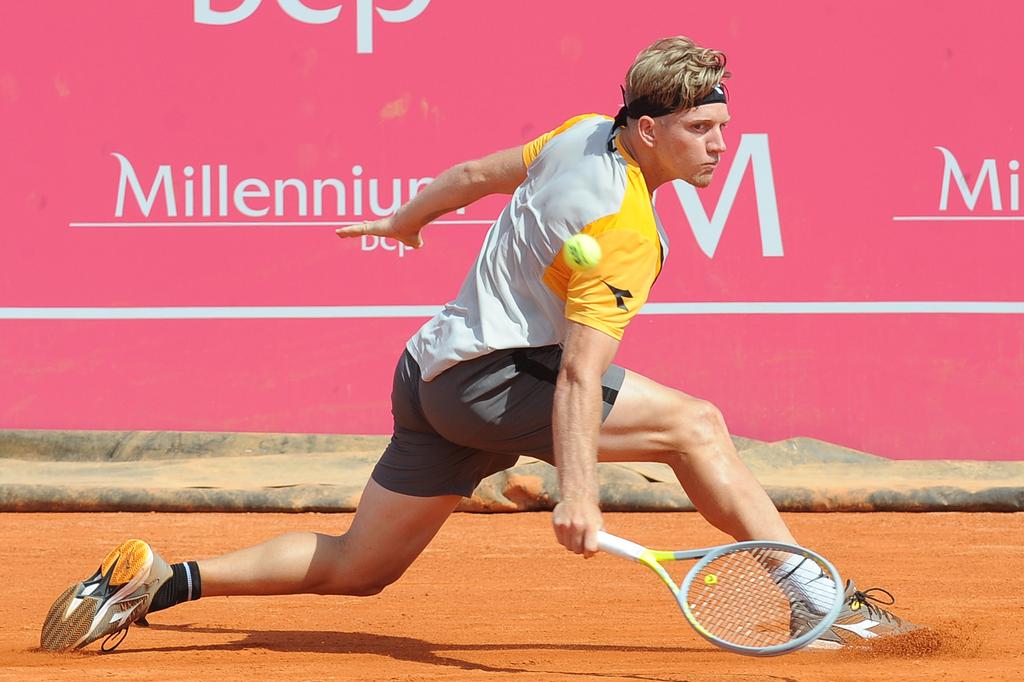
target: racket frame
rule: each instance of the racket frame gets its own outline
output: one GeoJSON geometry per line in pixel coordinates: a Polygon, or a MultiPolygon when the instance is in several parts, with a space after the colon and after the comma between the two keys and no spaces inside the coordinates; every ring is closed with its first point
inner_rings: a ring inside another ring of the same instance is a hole
{"type": "Polygon", "coordinates": [[[740,654],[759,657],[775,656],[798,650],[821,636],[836,621],[844,602],[843,582],[840,575],[832,563],[816,552],[796,545],[769,541],[747,541],[697,549],[676,551],[654,550],[603,531],[598,532],[599,550],[643,564],[655,572],[671,591],[686,620],[697,633],[718,647],[740,654]],[[836,585],[836,597],[830,609],[813,628],[799,637],[781,644],[764,647],[755,647],[740,645],[720,639],[707,631],[694,616],[686,599],[691,584],[703,568],[719,557],[737,551],[750,550],[756,548],[782,551],[802,556],[814,562],[836,585]],[[678,586],[661,562],[697,559],[696,564],[689,569],[682,583],[678,586]]]}

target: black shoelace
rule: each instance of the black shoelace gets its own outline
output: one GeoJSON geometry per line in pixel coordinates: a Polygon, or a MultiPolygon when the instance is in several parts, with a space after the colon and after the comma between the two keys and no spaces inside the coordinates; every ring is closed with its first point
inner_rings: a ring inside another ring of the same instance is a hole
{"type": "MultiPolygon", "coordinates": [[[[108,635],[104,640],[101,646],[101,653],[107,653],[114,651],[126,637],[131,624],[129,624],[122,629],[108,635]],[[108,643],[115,638],[117,639],[113,644],[108,647],[108,643]]],[[[142,627],[148,627],[149,624],[144,615],[135,622],[142,627]]]]}
{"type": "Polygon", "coordinates": [[[128,630],[130,626],[126,626],[126,627],[107,636],[104,640],[101,646],[101,653],[107,653],[111,652],[117,648],[127,635],[128,630]],[[113,639],[117,639],[114,643],[108,647],[108,643],[113,639]]]}
{"type": "Polygon", "coordinates": [[[883,588],[873,587],[862,591],[858,590],[854,592],[851,598],[851,604],[856,603],[863,605],[871,616],[888,620],[895,621],[897,625],[902,624],[902,620],[884,609],[875,604],[880,604],[886,606],[890,606],[895,603],[895,599],[893,595],[883,588]],[[888,602],[872,594],[873,593],[880,593],[888,597],[888,602]]]}

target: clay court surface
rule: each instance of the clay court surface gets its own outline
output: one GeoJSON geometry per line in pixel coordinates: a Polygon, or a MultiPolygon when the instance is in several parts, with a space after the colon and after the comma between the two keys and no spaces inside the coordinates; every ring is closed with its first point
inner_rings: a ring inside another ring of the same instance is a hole
{"type": "MultiPolygon", "coordinates": [[[[662,584],[643,567],[613,557],[577,558],[555,544],[546,513],[499,515],[456,514],[401,581],[376,597],[211,598],[156,614],[149,629],[134,627],[114,654],[100,655],[95,644],[83,652],[59,655],[36,651],[39,625],[51,600],[68,584],[91,573],[108,549],[127,536],[145,537],[168,561],[201,558],[292,530],[341,531],[351,522],[350,514],[8,514],[0,515],[0,548],[5,594],[0,603],[0,678],[26,680],[65,679],[197,680],[276,679],[456,680],[508,676],[518,680],[624,679],[629,680],[1020,680],[1024,664],[1024,514],[787,514],[798,539],[827,553],[860,587],[885,586],[897,596],[896,614],[934,626],[935,631],[861,651],[801,652],[773,659],[750,659],[716,650],[689,630],[662,584]]],[[[608,529],[655,547],[695,546],[720,543],[724,538],[693,513],[606,514],[608,529]]]]}

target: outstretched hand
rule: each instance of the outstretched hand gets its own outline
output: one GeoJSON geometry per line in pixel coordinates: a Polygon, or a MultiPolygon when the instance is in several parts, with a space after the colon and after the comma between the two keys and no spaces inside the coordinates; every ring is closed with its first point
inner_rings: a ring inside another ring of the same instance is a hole
{"type": "Polygon", "coordinates": [[[419,248],[423,246],[423,241],[420,235],[421,228],[417,227],[411,229],[399,224],[393,215],[375,220],[338,228],[336,232],[337,236],[342,239],[360,237],[367,235],[389,238],[399,241],[412,248],[419,248]]]}

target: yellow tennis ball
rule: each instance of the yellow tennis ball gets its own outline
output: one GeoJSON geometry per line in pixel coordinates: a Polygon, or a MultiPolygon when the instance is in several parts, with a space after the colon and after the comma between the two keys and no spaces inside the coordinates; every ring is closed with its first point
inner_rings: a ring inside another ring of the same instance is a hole
{"type": "Polygon", "coordinates": [[[592,236],[582,233],[578,233],[566,240],[563,246],[563,258],[569,267],[578,271],[588,270],[596,266],[602,258],[602,251],[599,243],[592,236]]]}

